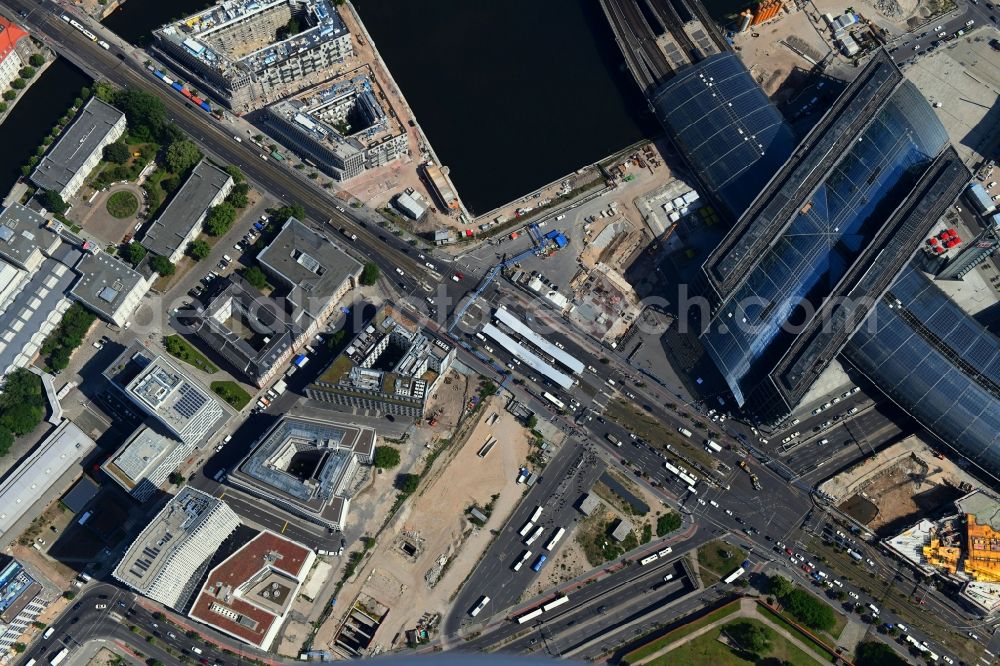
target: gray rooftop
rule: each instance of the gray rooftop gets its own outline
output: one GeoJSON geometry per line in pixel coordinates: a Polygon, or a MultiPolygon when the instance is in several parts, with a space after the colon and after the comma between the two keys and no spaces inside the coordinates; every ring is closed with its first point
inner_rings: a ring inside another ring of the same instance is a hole
{"type": "Polygon", "coordinates": [[[45,228],[46,219],[34,211],[20,204],[15,202],[0,212],[0,257],[25,268],[35,250],[47,252],[58,242],[58,237],[51,231],[45,228]]]}
{"type": "Polygon", "coordinates": [[[258,442],[230,476],[231,481],[265,492],[294,507],[303,514],[329,520],[328,514],[340,512],[340,507],[355,467],[354,459],[357,455],[368,461],[373,453],[375,441],[375,430],[369,427],[340,424],[301,418],[285,417],[278,421],[258,442]],[[304,481],[300,477],[306,464],[313,464],[309,479],[304,481]]]}
{"type": "Polygon", "coordinates": [[[76,174],[104,140],[114,126],[124,115],[121,111],[93,96],[85,105],[72,124],[38,165],[31,177],[32,181],[41,188],[60,192],[76,174]]]}
{"type": "Polygon", "coordinates": [[[168,257],[181,247],[189,233],[200,222],[202,217],[220,191],[231,181],[231,175],[203,159],[194,169],[191,174],[163,211],[147,228],[141,242],[146,249],[158,255],[168,257]]]}
{"type": "Polygon", "coordinates": [[[258,254],[258,261],[267,271],[281,279],[290,288],[289,301],[313,318],[323,311],[330,299],[347,279],[360,274],[362,266],[330,239],[310,229],[297,219],[290,217],[270,245],[258,254]]]}
{"type": "Polygon", "coordinates": [[[199,318],[201,324],[196,334],[205,341],[238,369],[254,380],[264,376],[282,355],[286,353],[301,332],[296,325],[283,321],[284,313],[279,304],[264,296],[235,273],[224,279],[222,291],[213,297],[199,318]]]}
{"type": "Polygon", "coordinates": [[[89,308],[110,318],[114,317],[119,307],[137,285],[144,280],[142,275],[112,255],[98,250],[86,253],[74,268],[81,276],[69,293],[89,308]]]}

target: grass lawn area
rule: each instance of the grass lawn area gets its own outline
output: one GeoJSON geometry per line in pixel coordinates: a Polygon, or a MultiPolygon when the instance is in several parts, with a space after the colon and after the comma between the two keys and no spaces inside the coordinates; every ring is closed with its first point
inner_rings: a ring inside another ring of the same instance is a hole
{"type": "Polygon", "coordinates": [[[221,397],[229,404],[237,410],[241,410],[251,399],[251,395],[238,384],[232,381],[216,381],[211,383],[210,387],[212,391],[221,397]]]}
{"type": "Polygon", "coordinates": [[[648,656],[661,649],[668,644],[692,633],[703,627],[708,625],[732,614],[739,611],[739,602],[734,602],[728,605],[689,623],[675,629],[627,654],[623,661],[629,664],[648,656]]]}
{"type": "MultiPolygon", "coordinates": [[[[775,612],[771,609],[758,604],[756,606],[757,612],[766,617],[775,624],[780,626],[806,644],[816,644],[816,640],[801,631],[780,613],[775,612]]],[[[817,646],[817,651],[826,652],[834,650],[836,646],[823,640],[822,644],[828,649],[824,651],[822,647],[817,646]]],[[[823,639],[824,632],[817,632],[817,638],[823,639]]],[[[840,631],[844,628],[842,624],[840,631]]]]}
{"type": "MultiPolygon", "coordinates": [[[[758,661],[746,658],[718,640],[719,634],[729,625],[723,625],[647,663],[657,666],[672,666],[678,664],[689,666],[751,666],[758,661]]],[[[746,622],[762,628],[766,631],[770,640],[770,646],[757,658],[774,658],[798,666],[816,666],[816,660],[798,648],[771,628],[759,622],[748,619],[740,619],[739,622],[746,622]]]]}
{"type": "Polygon", "coordinates": [[[211,363],[207,358],[188,343],[185,339],[178,335],[171,335],[164,339],[164,345],[166,350],[173,356],[207,373],[212,374],[218,372],[218,368],[211,363]]]}
{"type": "Polygon", "coordinates": [[[139,205],[138,199],[135,195],[128,191],[119,191],[112,194],[108,199],[106,206],[108,213],[112,216],[119,219],[124,219],[132,216],[138,211],[139,205]]]}
{"type": "Polygon", "coordinates": [[[746,558],[746,551],[719,540],[714,540],[698,548],[698,561],[702,580],[707,587],[717,582],[737,569],[746,558]],[[730,557],[724,557],[727,552],[730,557]]]}

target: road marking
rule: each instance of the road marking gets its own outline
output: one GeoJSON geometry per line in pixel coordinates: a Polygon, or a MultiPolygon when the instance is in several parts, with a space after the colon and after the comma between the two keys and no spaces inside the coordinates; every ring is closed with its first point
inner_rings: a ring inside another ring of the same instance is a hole
{"type": "Polygon", "coordinates": [[[287,528],[289,523],[286,520],[280,532],[283,534],[287,528]]]}
{"type": "Polygon", "coordinates": [[[220,495],[218,497],[220,500],[224,498],[226,494],[226,490],[224,489],[220,495]]]}

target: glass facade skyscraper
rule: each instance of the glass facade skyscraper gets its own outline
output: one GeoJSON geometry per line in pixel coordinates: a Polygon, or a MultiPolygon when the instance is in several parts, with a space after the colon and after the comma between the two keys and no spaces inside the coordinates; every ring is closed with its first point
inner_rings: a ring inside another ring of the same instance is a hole
{"type": "MultiPolygon", "coordinates": [[[[949,143],[947,134],[931,108],[913,84],[903,79],[893,64],[876,57],[770,183],[703,268],[717,301],[712,318],[700,339],[740,406],[745,405],[749,392],[766,379],[786,351],[827,299],[836,294],[858,261],[871,261],[870,249],[877,240],[879,250],[900,243],[915,245],[933,222],[933,214],[923,210],[920,224],[909,224],[893,239],[882,232],[895,213],[919,194],[921,179],[949,143]]],[[[896,264],[883,267],[894,278],[906,260],[902,257],[896,264]]],[[[828,363],[839,350],[834,348],[822,362],[828,363]]]]}

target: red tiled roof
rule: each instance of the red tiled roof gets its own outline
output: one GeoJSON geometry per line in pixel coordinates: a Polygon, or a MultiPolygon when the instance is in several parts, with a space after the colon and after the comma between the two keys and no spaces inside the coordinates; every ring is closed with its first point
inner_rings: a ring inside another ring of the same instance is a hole
{"type": "Polygon", "coordinates": [[[234,589],[242,585],[265,567],[281,571],[298,580],[308,572],[302,570],[311,551],[305,547],[271,532],[262,532],[220,564],[210,573],[189,614],[193,618],[216,627],[255,645],[260,645],[272,624],[279,620],[278,616],[239,597],[234,597],[227,602],[208,592],[213,591],[216,583],[222,583],[234,589]],[[258,625],[252,629],[210,609],[213,603],[219,603],[246,617],[253,619],[258,625]],[[265,562],[264,556],[271,552],[278,553],[279,557],[271,563],[265,562]]]}
{"type": "Polygon", "coordinates": [[[4,18],[0,16],[0,61],[4,60],[16,47],[19,40],[24,39],[29,34],[16,25],[4,18]]]}

